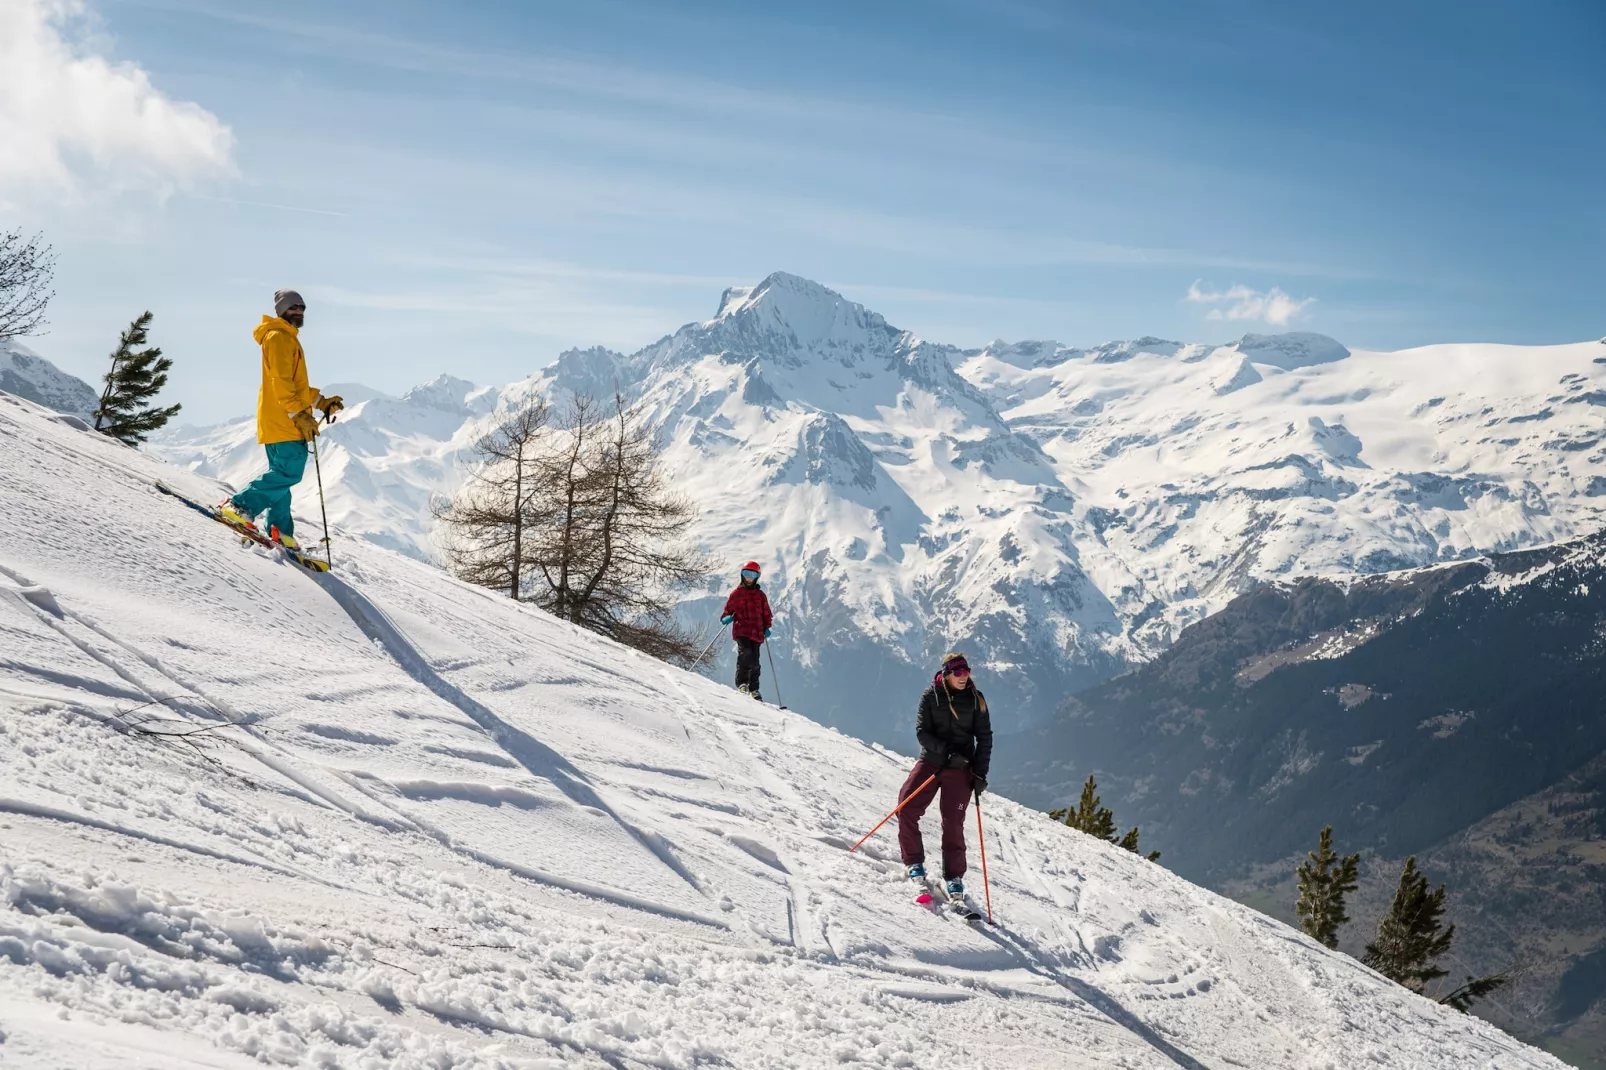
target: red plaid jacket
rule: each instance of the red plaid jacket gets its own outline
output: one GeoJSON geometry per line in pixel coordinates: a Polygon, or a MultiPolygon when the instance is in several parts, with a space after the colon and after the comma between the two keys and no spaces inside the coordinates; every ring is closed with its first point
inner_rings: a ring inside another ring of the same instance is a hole
{"type": "Polygon", "coordinates": [[[731,592],[721,616],[733,616],[732,633],[735,638],[764,642],[764,631],[771,627],[773,618],[766,594],[756,582],[753,586],[740,585],[731,592]]]}

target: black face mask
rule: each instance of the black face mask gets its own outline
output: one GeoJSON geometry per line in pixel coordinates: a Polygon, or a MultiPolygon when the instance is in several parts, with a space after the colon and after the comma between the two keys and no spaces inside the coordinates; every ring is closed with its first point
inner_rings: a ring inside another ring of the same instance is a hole
{"type": "Polygon", "coordinates": [[[286,322],[299,329],[303,326],[304,320],[304,312],[287,312],[282,317],[286,322]]]}

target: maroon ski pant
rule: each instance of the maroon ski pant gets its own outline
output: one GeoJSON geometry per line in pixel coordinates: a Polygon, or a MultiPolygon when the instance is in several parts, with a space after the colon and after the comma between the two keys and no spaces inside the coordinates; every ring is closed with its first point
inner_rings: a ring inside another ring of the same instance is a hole
{"type": "Polygon", "coordinates": [[[961,878],[967,870],[964,822],[973,787],[973,778],[968,766],[944,768],[939,772],[937,767],[919,759],[900,790],[898,798],[901,804],[934,772],[938,773],[936,780],[921,791],[899,813],[899,843],[902,860],[906,866],[925,862],[925,852],[918,821],[939,794],[942,832],[943,879],[961,878]]]}

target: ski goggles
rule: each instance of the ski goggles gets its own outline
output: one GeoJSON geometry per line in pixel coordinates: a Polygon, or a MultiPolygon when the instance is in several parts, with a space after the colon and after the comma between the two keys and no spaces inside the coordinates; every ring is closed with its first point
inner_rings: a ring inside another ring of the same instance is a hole
{"type": "Polygon", "coordinates": [[[756,571],[748,569],[743,569],[740,574],[743,579],[750,580],[757,580],[760,574],[756,571]]]}

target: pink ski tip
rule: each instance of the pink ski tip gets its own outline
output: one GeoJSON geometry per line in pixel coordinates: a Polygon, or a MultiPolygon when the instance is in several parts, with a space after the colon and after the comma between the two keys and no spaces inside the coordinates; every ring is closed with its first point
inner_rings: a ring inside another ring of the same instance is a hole
{"type": "Polygon", "coordinates": [[[923,893],[917,897],[916,902],[920,904],[931,904],[934,900],[932,895],[928,893],[923,893]]]}

